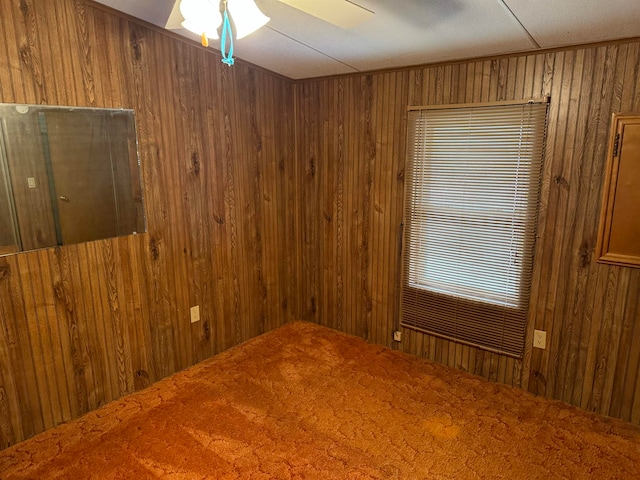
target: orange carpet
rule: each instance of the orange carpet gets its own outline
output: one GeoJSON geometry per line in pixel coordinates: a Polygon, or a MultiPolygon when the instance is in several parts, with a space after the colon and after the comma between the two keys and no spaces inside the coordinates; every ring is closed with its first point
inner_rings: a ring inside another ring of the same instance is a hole
{"type": "Polygon", "coordinates": [[[77,420],[0,451],[0,477],[4,479],[306,479],[640,479],[640,429],[615,420],[600,418],[569,406],[529,395],[521,390],[495,384],[415,358],[312,324],[295,322],[250,341],[128,397],[112,403],[77,420]]]}

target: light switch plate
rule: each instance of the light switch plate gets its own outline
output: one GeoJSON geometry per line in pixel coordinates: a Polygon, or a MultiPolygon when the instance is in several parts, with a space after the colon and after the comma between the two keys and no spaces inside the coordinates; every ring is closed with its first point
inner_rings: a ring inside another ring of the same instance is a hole
{"type": "Polygon", "coordinates": [[[199,321],[200,320],[200,316],[199,305],[198,305],[190,307],[190,311],[191,323],[194,323],[199,321]]]}

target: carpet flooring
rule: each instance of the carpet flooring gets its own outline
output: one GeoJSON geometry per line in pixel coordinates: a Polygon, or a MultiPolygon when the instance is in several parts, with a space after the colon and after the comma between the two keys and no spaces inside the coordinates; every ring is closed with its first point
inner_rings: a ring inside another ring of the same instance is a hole
{"type": "Polygon", "coordinates": [[[64,425],[62,425],[0,452],[0,479],[18,479],[457,479],[640,479],[640,429],[619,421],[598,417],[562,403],[535,397],[521,390],[496,384],[379,346],[369,345],[360,339],[309,323],[295,322],[261,336],[64,425]]]}

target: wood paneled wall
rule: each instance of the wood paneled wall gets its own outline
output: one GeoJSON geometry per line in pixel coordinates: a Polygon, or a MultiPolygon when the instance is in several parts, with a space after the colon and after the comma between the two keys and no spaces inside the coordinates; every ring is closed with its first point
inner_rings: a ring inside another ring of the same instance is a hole
{"type": "Polygon", "coordinates": [[[373,342],[394,347],[500,382],[520,386],[537,394],[559,399],[599,413],[640,423],[640,270],[596,263],[594,252],[611,112],[640,110],[640,41],[627,42],[527,55],[519,55],[403,70],[299,82],[295,86],[297,151],[295,231],[296,239],[295,316],[355,334],[373,342]],[[398,327],[398,289],[407,106],[541,98],[548,95],[551,99],[526,352],[521,361],[404,329],[402,344],[394,345],[391,332],[398,327]],[[530,349],[533,328],[547,331],[547,350],[530,349]]]}
{"type": "Polygon", "coordinates": [[[292,82],[241,63],[228,69],[214,52],[126,18],[83,0],[3,0],[0,4],[0,101],[7,103],[34,103],[135,109],[148,225],[146,234],[0,257],[0,447],[6,446],[79,415],[285,322],[290,298],[286,279],[293,276],[292,257],[287,253],[293,243],[293,227],[286,214],[290,210],[294,152],[292,82]],[[189,307],[200,304],[201,322],[190,324],[189,307]]]}

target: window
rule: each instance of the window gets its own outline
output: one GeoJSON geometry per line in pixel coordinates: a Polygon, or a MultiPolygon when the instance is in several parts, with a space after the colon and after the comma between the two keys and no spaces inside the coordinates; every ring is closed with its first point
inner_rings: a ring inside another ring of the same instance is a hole
{"type": "Polygon", "coordinates": [[[402,304],[401,325],[517,357],[522,356],[530,287],[543,151],[547,103],[520,103],[422,108],[410,111],[405,204],[405,230],[403,250],[402,304]]]}

